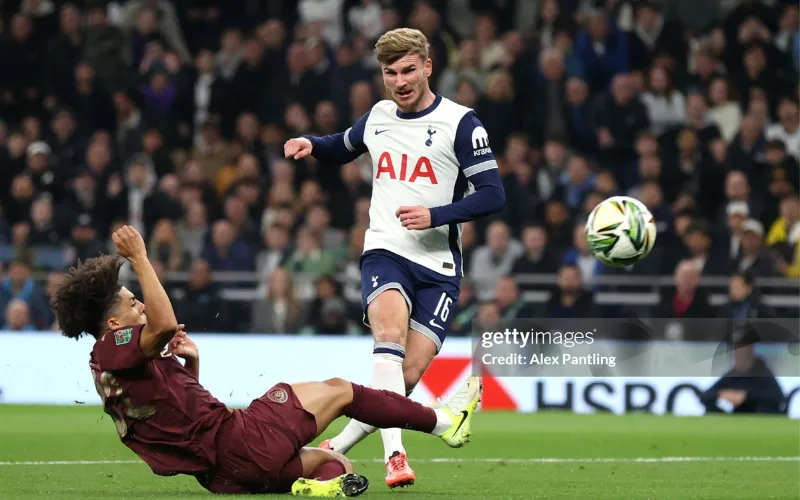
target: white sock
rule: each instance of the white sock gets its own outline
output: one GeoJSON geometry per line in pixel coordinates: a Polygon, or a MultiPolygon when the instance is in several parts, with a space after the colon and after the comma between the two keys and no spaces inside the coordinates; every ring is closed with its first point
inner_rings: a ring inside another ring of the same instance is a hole
{"type": "Polygon", "coordinates": [[[345,454],[354,446],[371,434],[375,432],[376,428],[353,419],[351,419],[344,429],[335,437],[331,440],[330,444],[334,451],[345,454]]]}
{"type": "MultiPolygon", "coordinates": [[[[372,388],[380,390],[387,390],[398,394],[405,395],[405,384],[403,372],[403,364],[405,353],[405,348],[399,344],[384,342],[375,343],[373,358],[373,373],[372,388]]],[[[384,446],[384,458],[386,463],[394,452],[405,453],[401,437],[401,429],[397,428],[380,430],[384,446]]]]}
{"type": "MultiPolygon", "coordinates": [[[[405,352],[404,346],[393,343],[376,343],[373,356],[372,389],[387,390],[401,394],[405,394],[405,383],[402,368],[405,352]]],[[[352,419],[337,436],[332,439],[330,444],[333,450],[345,454],[355,445],[377,430],[374,426],[352,419]]],[[[405,453],[401,439],[401,429],[382,429],[381,432],[385,450],[385,462],[396,450],[405,453]]]]}
{"type": "Polygon", "coordinates": [[[440,436],[444,434],[453,424],[451,416],[443,409],[438,408],[434,410],[437,417],[437,422],[431,434],[435,436],[440,436]]]}

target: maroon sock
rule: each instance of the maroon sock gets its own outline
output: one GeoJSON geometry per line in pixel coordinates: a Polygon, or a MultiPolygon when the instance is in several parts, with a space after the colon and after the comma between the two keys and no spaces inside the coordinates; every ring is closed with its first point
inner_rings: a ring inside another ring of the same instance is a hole
{"type": "Polygon", "coordinates": [[[340,476],[346,474],[346,470],[343,464],[337,460],[333,460],[318,467],[312,472],[311,479],[326,481],[340,476]]]}
{"type": "Polygon", "coordinates": [[[429,408],[391,391],[373,389],[353,383],[353,401],[343,409],[343,414],[366,424],[381,428],[402,428],[429,433],[433,431],[437,422],[437,417],[433,409],[429,408]]]}

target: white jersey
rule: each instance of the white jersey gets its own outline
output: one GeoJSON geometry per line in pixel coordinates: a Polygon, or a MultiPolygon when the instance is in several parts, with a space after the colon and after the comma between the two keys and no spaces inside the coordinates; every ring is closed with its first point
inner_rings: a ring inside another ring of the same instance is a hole
{"type": "Polygon", "coordinates": [[[395,103],[387,100],[378,103],[352,127],[344,131],[344,144],[351,153],[370,152],[373,165],[373,188],[370,212],[370,226],[366,233],[364,251],[384,249],[441,274],[448,276],[463,276],[463,264],[461,256],[461,224],[447,224],[422,231],[405,229],[395,214],[398,207],[419,205],[430,209],[454,203],[466,196],[470,186],[469,177],[498,167],[488,142],[488,134],[471,109],[438,95],[432,106],[421,112],[407,113],[399,111],[395,103]]]}

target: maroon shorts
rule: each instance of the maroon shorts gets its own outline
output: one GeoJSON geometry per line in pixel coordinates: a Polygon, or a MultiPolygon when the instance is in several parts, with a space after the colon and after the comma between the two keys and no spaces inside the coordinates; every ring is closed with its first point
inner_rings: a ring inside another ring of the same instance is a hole
{"type": "Polygon", "coordinates": [[[271,388],[264,396],[253,401],[247,409],[233,411],[232,416],[221,426],[217,439],[217,465],[200,484],[213,493],[238,494],[286,493],[290,491],[293,482],[304,475],[299,450],[314,440],[317,434],[317,424],[314,416],[303,408],[289,384],[279,383],[271,388]]]}

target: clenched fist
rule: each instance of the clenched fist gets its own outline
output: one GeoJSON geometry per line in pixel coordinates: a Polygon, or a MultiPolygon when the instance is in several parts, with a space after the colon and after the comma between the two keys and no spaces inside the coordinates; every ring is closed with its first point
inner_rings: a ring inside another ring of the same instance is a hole
{"type": "Polygon", "coordinates": [[[313,146],[310,140],[303,137],[294,138],[287,141],[284,146],[285,157],[297,160],[301,159],[311,154],[313,146]]]}
{"type": "Polygon", "coordinates": [[[401,206],[396,211],[396,217],[398,217],[405,228],[411,230],[425,230],[431,228],[431,215],[430,210],[422,206],[401,206]]]}
{"type": "Polygon", "coordinates": [[[146,258],[146,251],[145,244],[142,237],[134,227],[125,225],[113,233],[112,237],[117,253],[121,256],[129,260],[133,260],[142,258],[146,258]]]}

